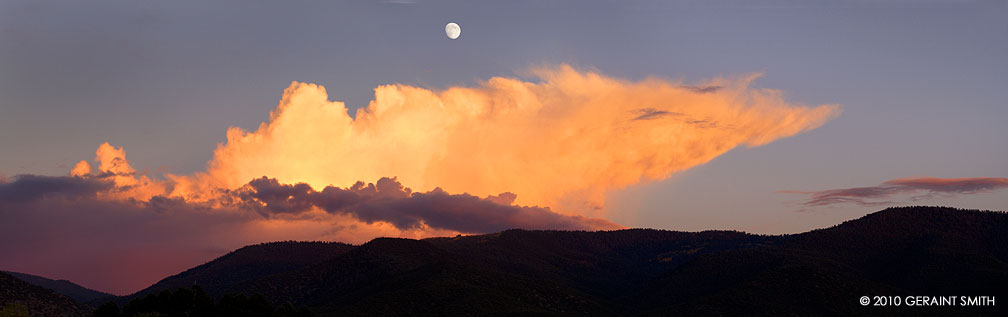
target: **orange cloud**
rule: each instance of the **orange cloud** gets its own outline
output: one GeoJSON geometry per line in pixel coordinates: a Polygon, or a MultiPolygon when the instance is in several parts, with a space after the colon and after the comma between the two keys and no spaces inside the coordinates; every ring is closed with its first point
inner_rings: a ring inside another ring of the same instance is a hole
{"type": "Polygon", "coordinates": [[[621,227],[599,217],[608,191],[639,183],[667,178],[673,173],[702,164],[738,146],[755,147],[818,127],[839,113],[838,105],[807,107],[787,102],[779,91],[749,87],[755,76],[717,79],[696,85],[653,78],[631,82],[563,66],[536,70],[537,82],[496,76],[473,87],[453,87],[438,91],[404,85],[384,85],[375,89],[375,101],[351,115],[343,103],[331,100],[322,86],[294,82],[285,91],[278,106],[254,132],[230,127],[226,142],[218,145],[205,172],[152,178],[137,172],[126,158],[125,149],[103,143],[96,151],[97,174],[85,160],[76,164],[67,177],[20,175],[11,180],[0,177],[0,210],[17,211],[0,214],[0,241],[21,241],[15,244],[0,244],[4,267],[41,274],[69,271],[75,280],[117,292],[132,291],[176,270],[205,261],[225,250],[268,240],[333,240],[359,243],[378,236],[423,237],[494,231],[507,228],[606,229],[621,227]],[[138,261],[167,263],[129,278],[115,280],[138,261]],[[377,185],[355,184],[360,180],[379,180],[377,185]]]}
{"type": "MultiPolygon", "coordinates": [[[[154,180],[145,175],[138,175],[126,158],[125,149],[113,146],[106,142],[97,147],[95,161],[99,163],[98,168],[98,177],[109,178],[115,183],[116,190],[104,193],[104,197],[115,199],[131,198],[141,200],[148,200],[152,197],[165,194],[171,185],[163,181],[154,180]]],[[[79,161],[71,172],[71,176],[85,176],[90,172],[90,166],[84,161],[79,161]]]]}
{"type": "Polygon", "coordinates": [[[737,146],[758,146],[820,126],[839,112],[838,106],[805,107],[788,103],[778,91],[749,87],[756,76],[714,80],[695,86],[654,78],[634,82],[576,70],[566,65],[536,70],[539,81],[494,77],[474,87],[452,87],[439,92],[405,85],[386,85],[375,88],[375,100],[351,116],[342,102],[330,101],[323,86],[293,82],[268,120],[252,132],[229,128],[226,143],[219,144],[205,172],[154,179],[136,172],[126,158],[125,149],[104,143],[96,150],[97,175],[84,160],[72,169],[71,176],[99,178],[114,183],[114,188],[96,193],[98,199],[134,201],[159,211],[186,203],[219,209],[235,208],[236,193],[265,176],[281,187],[302,184],[313,197],[328,191],[348,190],[360,180],[394,177],[397,185],[418,191],[394,202],[356,204],[334,208],[281,196],[282,203],[316,210],[321,209],[375,228],[394,227],[398,234],[444,230],[482,232],[504,226],[528,226],[548,228],[615,228],[620,226],[599,218],[607,191],[646,181],[663,179],[676,172],[701,164],[737,146]],[[458,217],[475,220],[469,227],[450,222],[458,217]],[[496,215],[481,214],[471,206],[500,211],[496,215]],[[456,209],[431,208],[434,204],[448,204],[456,209]],[[401,210],[375,207],[396,204],[401,210]]]}
{"type": "Polygon", "coordinates": [[[71,169],[70,174],[71,176],[82,177],[89,175],[91,171],[91,167],[89,163],[85,160],[81,160],[71,169]]]}
{"type": "Polygon", "coordinates": [[[405,85],[386,85],[375,88],[375,100],[351,116],[343,103],[330,100],[323,86],[293,82],[268,120],[253,132],[231,127],[227,132],[227,142],[218,146],[206,172],[187,176],[171,175],[174,196],[203,199],[215,188],[233,189],[265,174],[284,183],[305,182],[316,188],[350,185],[359,180],[395,176],[405,185],[424,192],[440,187],[450,192],[484,196],[513,191],[519,204],[549,206],[561,212],[598,216],[607,192],[644,181],[666,179],[670,174],[704,163],[738,146],[755,147],[817,127],[839,113],[838,106],[801,107],[787,102],[779,91],[750,88],[753,77],[710,80],[703,88],[655,78],[632,82],[562,66],[534,71],[540,80],[533,82],[495,76],[476,87],[452,87],[439,92],[405,85]]]}
{"type": "Polygon", "coordinates": [[[114,147],[107,142],[100,145],[96,151],[95,161],[99,163],[98,169],[100,173],[105,173],[119,175],[132,175],[135,171],[130,165],[126,158],[124,149],[120,147],[114,147]]]}

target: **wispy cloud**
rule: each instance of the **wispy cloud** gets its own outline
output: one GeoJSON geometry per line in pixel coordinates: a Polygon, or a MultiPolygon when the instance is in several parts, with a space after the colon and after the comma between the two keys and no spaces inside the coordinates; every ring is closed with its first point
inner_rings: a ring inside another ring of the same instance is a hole
{"type": "Polygon", "coordinates": [[[698,93],[713,93],[723,88],[722,86],[697,86],[683,85],[682,88],[698,93]]]}
{"type": "Polygon", "coordinates": [[[649,120],[656,119],[668,116],[681,116],[681,113],[660,110],[653,108],[643,108],[632,111],[635,116],[632,120],[649,120]]]}
{"type": "Polygon", "coordinates": [[[923,177],[919,178],[905,178],[890,180],[876,186],[847,188],[818,191],[796,191],[792,190],[778,191],[782,193],[803,194],[808,195],[809,199],[800,203],[808,207],[817,207],[838,204],[851,203],[864,206],[875,206],[896,204],[902,201],[896,196],[905,195],[912,195],[905,199],[911,202],[920,201],[940,197],[951,197],[957,195],[967,195],[988,192],[1008,188],[1008,178],[977,177],[973,178],[944,178],[923,177]]]}

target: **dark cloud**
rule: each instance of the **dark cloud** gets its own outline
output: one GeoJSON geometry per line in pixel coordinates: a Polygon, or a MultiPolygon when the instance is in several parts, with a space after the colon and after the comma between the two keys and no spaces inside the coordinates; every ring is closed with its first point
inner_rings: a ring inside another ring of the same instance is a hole
{"type": "MultiPolygon", "coordinates": [[[[301,214],[315,206],[331,214],[348,214],[368,223],[387,222],[403,230],[422,228],[426,225],[432,228],[474,233],[494,232],[513,228],[534,229],[558,229],[583,230],[620,228],[620,226],[605,220],[557,214],[548,208],[511,205],[517,195],[508,192],[482,198],[466,194],[450,194],[438,188],[426,193],[413,192],[393,178],[381,178],[375,183],[358,182],[349,188],[327,186],[318,192],[306,183],[282,184],[276,179],[264,177],[253,180],[237,190],[223,192],[223,196],[213,201],[218,206],[241,210],[255,211],[266,217],[301,214]]],[[[46,200],[75,201],[83,205],[98,200],[99,193],[118,190],[110,179],[98,177],[19,175],[12,182],[0,183],[0,206],[6,211],[22,208],[14,206],[41,202],[46,200]]],[[[176,210],[211,210],[211,203],[189,203],[180,198],[155,196],[148,200],[121,202],[131,208],[160,213],[176,210]]]]}
{"type": "Polygon", "coordinates": [[[848,188],[809,192],[795,191],[780,191],[784,193],[809,194],[809,199],[800,204],[811,207],[850,203],[867,206],[891,205],[899,202],[890,199],[898,195],[914,195],[908,200],[917,201],[942,196],[966,195],[987,192],[1008,188],[1008,178],[991,178],[987,177],[967,178],[939,178],[926,177],[922,178],[907,178],[890,180],[877,186],[848,188]]]}
{"type": "Polygon", "coordinates": [[[155,196],[146,201],[133,200],[121,202],[104,201],[98,198],[100,193],[118,190],[109,178],[91,176],[87,177],[19,175],[12,182],[0,183],[0,207],[5,211],[34,208],[26,205],[48,203],[55,201],[71,201],[82,206],[95,203],[122,203],[111,207],[121,209],[127,207],[157,213],[173,212],[177,210],[211,210],[213,206],[256,212],[265,217],[301,214],[315,207],[332,214],[346,214],[368,223],[387,222],[402,230],[418,229],[425,227],[473,233],[495,232],[512,228],[577,230],[614,229],[621,226],[605,220],[557,214],[548,208],[512,205],[517,195],[508,192],[482,198],[466,194],[450,194],[438,188],[426,193],[413,192],[393,178],[381,178],[375,183],[358,182],[347,188],[329,186],[317,191],[306,183],[282,184],[276,179],[265,177],[255,179],[237,190],[223,191],[221,196],[209,203],[191,203],[179,198],[155,196]]]}
{"type": "Polygon", "coordinates": [[[891,180],[884,183],[885,185],[919,189],[936,192],[962,194],[972,194],[991,191],[1004,188],[1008,188],[1008,178],[993,178],[980,177],[976,178],[907,178],[891,180]]]}
{"type": "Polygon", "coordinates": [[[0,182],[0,204],[23,203],[39,200],[51,196],[59,196],[70,199],[93,198],[100,192],[111,190],[114,185],[110,179],[95,177],[44,176],[27,174],[16,176],[12,182],[0,182]]]}
{"type": "Polygon", "coordinates": [[[242,190],[235,192],[243,203],[241,207],[247,208],[261,212],[265,215],[272,213],[299,213],[308,209],[313,206],[307,198],[309,194],[314,193],[314,191],[308,184],[302,183],[291,185],[280,184],[276,179],[271,179],[264,177],[250,181],[242,190]]]}
{"type": "Polygon", "coordinates": [[[241,246],[265,241],[327,239],[358,243],[382,233],[359,227],[364,222],[386,222],[403,231],[487,233],[512,228],[543,229],[612,229],[620,226],[605,220],[561,215],[544,208],[511,205],[516,196],[510,193],[481,198],[465,194],[449,194],[440,189],[424,193],[414,193],[393,178],[383,178],[372,184],[359,182],[347,188],[327,187],[317,192],[306,184],[282,184],[275,179],[265,177],[253,180],[237,190],[222,190],[212,193],[220,197],[204,202],[190,202],[180,198],[156,196],[144,201],[133,199],[115,199],[124,187],[115,187],[110,177],[87,177],[20,175],[9,180],[0,179],[0,269],[24,272],[56,278],[65,278],[101,290],[124,294],[154,283],[158,279],[203,262],[241,246]],[[316,207],[329,213],[308,211],[316,207]]]}
{"type": "Polygon", "coordinates": [[[720,125],[715,121],[703,120],[685,120],[684,122],[688,124],[694,125],[700,128],[716,128],[720,125]]]}
{"type": "Polygon", "coordinates": [[[320,191],[315,191],[307,184],[281,184],[275,179],[263,177],[252,181],[237,193],[241,200],[240,205],[246,208],[252,208],[266,215],[304,212],[314,206],[331,213],[348,214],[368,223],[381,221],[390,223],[403,230],[421,228],[425,225],[433,228],[475,233],[495,232],[511,228],[585,230],[614,229],[620,226],[605,220],[557,214],[548,208],[510,205],[516,197],[512,192],[481,198],[467,194],[450,194],[438,188],[426,193],[415,193],[403,186],[394,178],[380,178],[376,184],[357,183],[349,188],[326,187],[320,191]]]}
{"type": "Polygon", "coordinates": [[[643,109],[638,109],[633,112],[635,116],[632,120],[636,121],[639,120],[649,120],[656,119],[668,116],[678,116],[682,115],[681,113],[671,112],[662,110],[658,110],[654,108],[641,108],[643,109]]]}
{"type": "Polygon", "coordinates": [[[682,88],[695,92],[700,93],[713,93],[723,88],[720,86],[695,86],[683,85],[682,88]]]}
{"type": "Polygon", "coordinates": [[[685,123],[691,125],[701,128],[717,128],[720,126],[717,121],[698,119],[693,119],[686,117],[682,113],[665,111],[652,108],[641,108],[633,111],[630,113],[634,116],[630,121],[653,120],[668,117],[675,117],[685,123]]]}

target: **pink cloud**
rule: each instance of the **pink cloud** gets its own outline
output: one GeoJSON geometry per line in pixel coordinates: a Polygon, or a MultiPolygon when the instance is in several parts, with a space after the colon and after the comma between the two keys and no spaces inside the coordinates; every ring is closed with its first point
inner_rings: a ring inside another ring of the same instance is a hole
{"type": "Polygon", "coordinates": [[[887,181],[877,186],[834,189],[819,191],[779,191],[783,193],[804,194],[811,196],[807,200],[800,203],[805,206],[814,207],[850,203],[866,206],[873,206],[888,205],[898,203],[895,199],[899,195],[914,195],[908,200],[919,201],[940,196],[945,197],[983,193],[1008,188],[1008,178],[977,177],[973,178],[946,178],[923,177],[919,178],[902,178],[887,181]]]}

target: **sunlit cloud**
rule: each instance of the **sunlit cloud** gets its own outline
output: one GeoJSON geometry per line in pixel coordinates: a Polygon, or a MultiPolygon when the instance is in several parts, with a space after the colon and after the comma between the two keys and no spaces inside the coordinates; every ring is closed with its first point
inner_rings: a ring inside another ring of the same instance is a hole
{"type": "Polygon", "coordinates": [[[71,169],[70,174],[72,176],[83,177],[89,175],[91,172],[91,167],[89,163],[85,160],[81,160],[71,169]]]}
{"type": "Polygon", "coordinates": [[[3,268],[74,280],[105,290],[124,293],[243,245],[274,240],[326,240],[359,243],[381,236],[416,238],[500,231],[511,228],[599,230],[624,228],[606,219],[605,195],[615,189],[659,179],[703,163],[739,146],[756,147],[818,127],[840,112],[835,104],[810,107],[787,102],[779,91],[750,87],[757,76],[716,79],[693,85],[655,78],[632,82],[562,66],[535,70],[537,81],[495,77],[471,87],[451,87],[438,91],[398,84],[376,87],[374,101],[351,115],[343,102],[330,101],[324,86],[292,82],[268,119],[252,132],[229,127],[225,142],[218,145],[205,171],[190,174],[154,176],[139,172],[126,157],[126,149],[105,143],[97,148],[92,164],[82,159],[64,176],[23,175],[0,178],[0,241],[18,241],[0,245],[3,268]]]}
{"type": "Polygon", "coordinates": [[[539,81],[524,81],[514,78],[494,77],[474,87],[451,87],[440,92],[399,84],[376,87],[374,101],[351,115],[343,102],[331,101],[322,86],[294,82],[285,91],[279,105],[256,131],[229,128],[226,142],[219,145],[205,172],[192,175],[168,175],[174,184],[170,195],[197,198],[216,188],[234,189],[263,174],[284,183],[304,182],[317,189],[330,185],[346,187],[357,181],[394,176],[405,186],[425,192],[437,188],[481,197],[506,192],[516,193],[518,204],[546,206],[562,213],[603,216],[605,195],[612,190],[643,182],[664,179],[674,173],[706,162],[738,146],[758,146],[817,127],[839,113],[838,105],[807,107],[787,102],[779,91],[749,87],[756,76],[715,79],[697,86],[655,78],[633,82],[562,66],[536,70],[539,81]]]}

